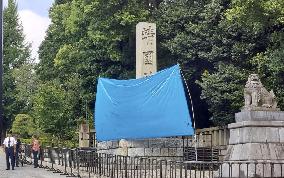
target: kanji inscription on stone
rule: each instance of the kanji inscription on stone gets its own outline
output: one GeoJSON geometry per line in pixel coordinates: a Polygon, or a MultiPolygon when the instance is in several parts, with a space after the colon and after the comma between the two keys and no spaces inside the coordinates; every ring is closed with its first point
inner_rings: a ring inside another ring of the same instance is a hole
{"type": "Polygon", "coordinates": [[[157,70],[156,53],[156,24],[152,23],[143,22],[139,22],[136,27],[136,78],[138,78],[154,74],[157,70]]]}

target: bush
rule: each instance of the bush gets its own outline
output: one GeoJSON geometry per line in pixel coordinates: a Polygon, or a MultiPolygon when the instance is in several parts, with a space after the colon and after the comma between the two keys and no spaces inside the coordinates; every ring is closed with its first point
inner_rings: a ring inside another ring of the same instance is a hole
{"type": "Polygon", "coordinates": [[[37,132],[37,128],[33,118],[29,115],[25,114],[18,114],[15,118],[15,120],[12,125],[12,130],[13,134],[17,134],[20,138],[29,138],[34,134],[37,132]]]}

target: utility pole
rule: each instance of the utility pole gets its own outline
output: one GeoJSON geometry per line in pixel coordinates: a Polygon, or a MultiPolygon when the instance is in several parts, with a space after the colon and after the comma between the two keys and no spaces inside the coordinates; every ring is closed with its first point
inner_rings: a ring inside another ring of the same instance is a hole
{"type": "Polygon", "coordinates": [[[3,0],[0,0],[0,140],[2,144],[3,135],[4,131],[2,130],[4,129],[3,124],[3,92],[3,0]]]}

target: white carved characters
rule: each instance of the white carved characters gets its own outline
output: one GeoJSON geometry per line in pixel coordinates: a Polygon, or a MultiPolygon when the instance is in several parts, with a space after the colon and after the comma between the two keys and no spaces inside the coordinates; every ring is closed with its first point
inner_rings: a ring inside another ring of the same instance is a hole
{"type": "Polygon", "coordinates": [[[279,110],[277,107],[277,103],[275,95],[272,89],[269,93],[262,84],[257,74],[251,74],[250,76],[249,74],[248,80],[246,83],[244,90],[244,94],[245,104],[244,109],[255,110],[279,110]]]}

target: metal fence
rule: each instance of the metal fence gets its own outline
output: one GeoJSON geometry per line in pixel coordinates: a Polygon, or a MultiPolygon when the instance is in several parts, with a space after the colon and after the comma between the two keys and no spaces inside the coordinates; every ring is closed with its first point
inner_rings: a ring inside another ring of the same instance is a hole
{"type": "MultiPolygon", "coordinates": [[[[114,155],[101,153],[97,153],[95,149],[80,149],[76,148],[74,149],[53,147],[46,147],[41,149],[40,154],[40,167],[52,172],[73,177],[93,177],[95,176],[117,178],[211,178],[252,177],[284,177],[283,170],[283,162],[222,162],[214,161],[216,162],[196,161],[175,161],[142,157],[134,157],[114,155]]],[[[31,146],[23,144],[22,147],[21,160],[25,163],[31,164],[31,146]]]]}

